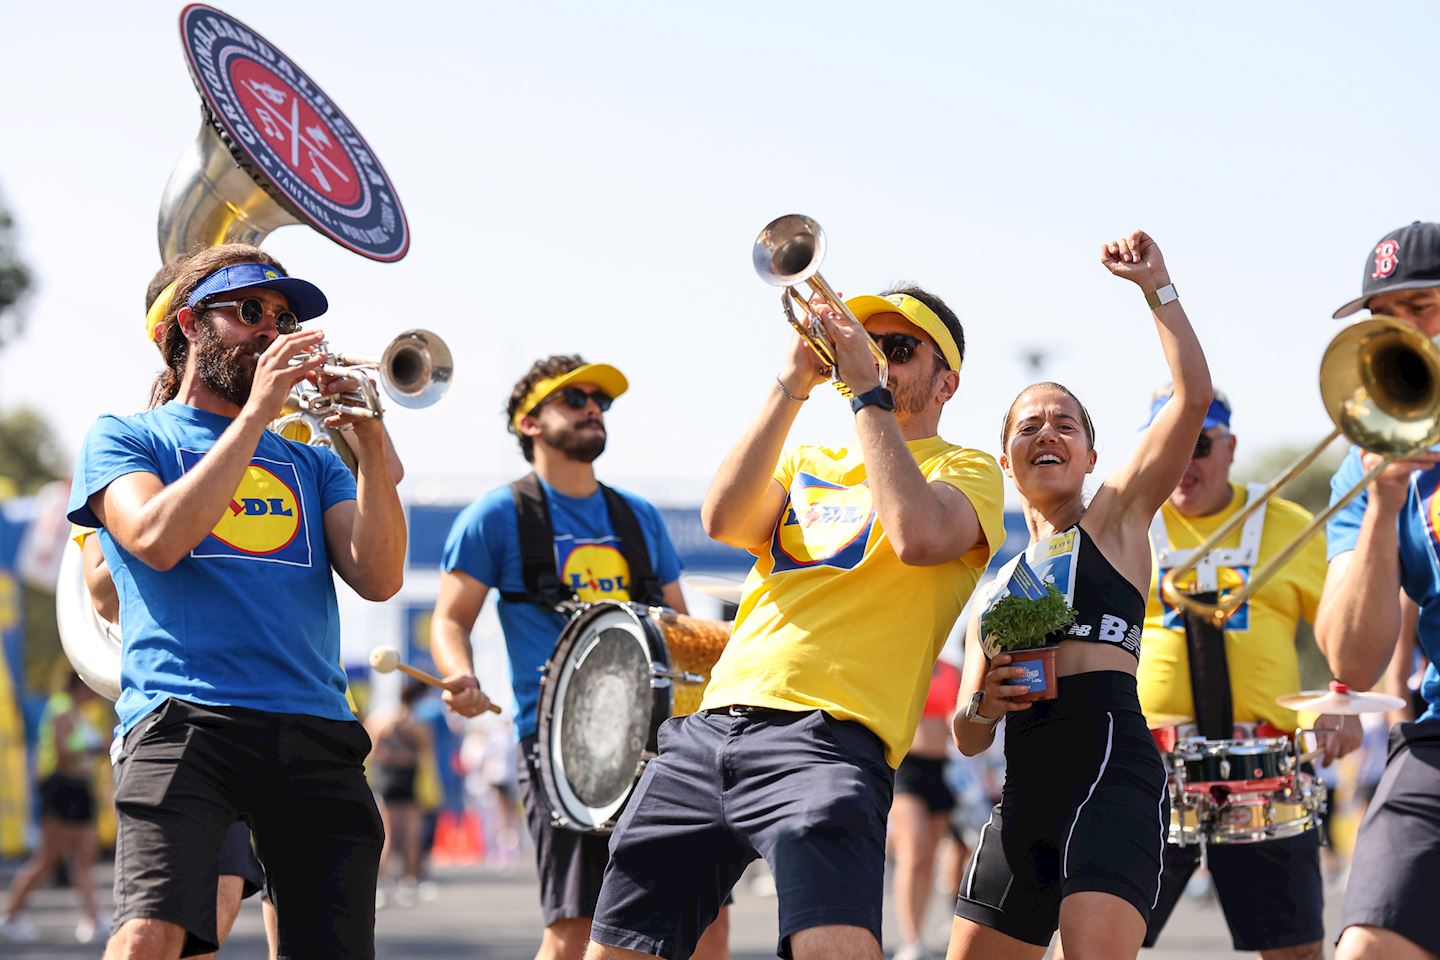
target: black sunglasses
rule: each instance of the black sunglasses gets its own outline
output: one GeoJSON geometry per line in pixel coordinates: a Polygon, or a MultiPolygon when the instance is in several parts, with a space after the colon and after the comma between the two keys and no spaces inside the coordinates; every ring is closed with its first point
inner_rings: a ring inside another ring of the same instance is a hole
{"type": "MultiPolygon", "coordinates": [[[[903,333],[887,333],[871,336],[879,347],[889,363],[897,365],[903,365],[911,360],[918,348],[926,344],[917,338],[903,333]]],[[[949,366],[942,354],[935,350],[936,355],[949,366]]]]}
{"type": "MultiPolygon", "coordinates": [[[[240,320],[247,325],[254,326],[262,322],[266,312],[264,305],[258,298],[251,297],[241,300],[203,302],[202,307],[206,310],[224,307],[235,307],[240,320]]],[[[277,332],[281,334],[293,333],[299,330],[300,322],[294,313],[288,310],[281,310],[275,313],[275,324],[277,332]]]]}
{"type": "Polygon", "coordinates": [[[613,402],[613,398],[601,391],[588,392],[576,387],[566,387],[550,399],[559,399],[572,409],[583,410],[592,399],[598,409],[603,413],[609,410],[613,402]]]}
{"type": "Polygon", "coordinates": [[[1207,458],[1212,451],[1213,445],[1213,440],[1212,436],[1205,434],[1201,434],[1197,439],[1191,459],[1198,460],[1207,458]]]}

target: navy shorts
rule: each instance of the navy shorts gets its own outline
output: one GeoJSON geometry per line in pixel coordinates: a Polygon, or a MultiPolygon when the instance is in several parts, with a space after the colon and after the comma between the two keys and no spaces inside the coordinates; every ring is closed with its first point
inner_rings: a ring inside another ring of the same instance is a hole
{"type": "Polygon", "coordinates": [[[1385,771],[1357,835],[1342,914],[1341,931],[1351,925],[1367,925],[1392,930],[1431,953],[1440,953],[1440,914],[1429,892],[1440,873],[1440,720],[1396,725],[1390,732],[1389,755],[1385,771]]]}
{"type": "Polygon", "coordinates": [[[1134,675],[1116,671],[1103,671],[1060,677],[1058,698],[1007,715],[1005,737],[1006,775],[1001,802],[993,810],[962,880],[956,915],[1029,943],[1048,946],[1058,925],[1062,898],[1078,892],[1104,892],[1127,900],[1147,922],[1158,898],[1162,859],[1169,819],[1167,773],[1139,706],[1134,675]]]}
{"type": "Polygon", "coordinates": [[[774,876],[779,904],[779,956],[788,957],[790,935],[820,925],[850,925],[869,929],[880,944],[886,822],[893,796],[893,777],[881,739],[860,724],[835,720],[821,711],[799,712],[737,707],[670,719],[659,728],[659,756],[648,764],[610,842],[610,861],[592,928],[592,940],[673,960],[690,956],[700,935],[717,915],[725,896],[751,861],[763,856],[774,876]]]}
{"type": "Polygon", "coordinates": [[[265,882],[263,869],[253,849],[249,825],[244,820],[237,820],[228,830],[223,841],[219,856],[218,871],[220,876],[237,876],[243,880],[242,899],[248,898],[261,891],[265,882]]]}
{"type": "MultiPolygon", "coordinates": [[[[1236,951],[1257,952],[1317,943],[1323,939],[1323,886],[1319,857],[1319,832],[1312,830],[1293,837],[1246,844],[1210,844],[1207,850],[1208,867],[1236,951]]],[[[1151,913],[1144,945],[1153,947],[1199,862],[1199,845],[1166,845],[1159,901],[1151,913]]]]}

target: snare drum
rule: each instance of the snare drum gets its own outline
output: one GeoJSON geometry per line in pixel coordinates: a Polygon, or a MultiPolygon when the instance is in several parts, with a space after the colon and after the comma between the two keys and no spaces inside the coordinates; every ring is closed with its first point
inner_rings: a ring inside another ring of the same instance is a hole
{"type": "Polygon", "coordinates": [[[1166,757],[1170,766],[1171,818],[1169,841],[1180,845],[1253,843],[1294,836],[1319,827],[1326,802],[1325,783],[1299,770],[1293,744],[1288,738],[1257,738],[1226,740],[1206,740],[1194,737],[1179,741],[1166,757]]]}
{"type": "Polygon", "coordinates": [[[538,763],[543,791],[558,825],[574,830],[601,834],[611,832],[645,765],[658,751],[656,738],[659,725],[669,718],[697,711],[711,670],[729,640],[731,623],[690,618],[665,608],[602,600],[584,607],[566,626],[544,671],[538,706],[538,763]]]}

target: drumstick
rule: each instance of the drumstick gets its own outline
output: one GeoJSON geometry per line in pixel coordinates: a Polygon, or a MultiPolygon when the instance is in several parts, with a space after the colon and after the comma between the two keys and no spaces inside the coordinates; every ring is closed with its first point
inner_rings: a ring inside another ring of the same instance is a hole
{"type": "MultiPolygon", "coordinates": [[[[454,692],[443,680],[422,670],[400,662],[397,651],[390,647],[377,647],[370,653],[370,663],[373,669],[380,673],[388,673],[398,669],[402,673],[424,683],[441,690],[454,692]]],[[[491,702],[485,709],[490,712],[500,714],[502,709],[491,702]]]]}

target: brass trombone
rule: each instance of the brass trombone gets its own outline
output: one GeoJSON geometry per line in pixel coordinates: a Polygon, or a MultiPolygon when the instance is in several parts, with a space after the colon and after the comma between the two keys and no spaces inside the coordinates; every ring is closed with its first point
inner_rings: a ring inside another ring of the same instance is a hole
{"type": "Polygon", "coordinates": [[[1344,328],[1327,346],[1319,373],[1322,400],[1335,428],[1325,439],[1295,461],[1261,493],[1195,549],[1186,562],[1165,572],[1160,592],[1170,604],[1208,619],[1218,628],[1344,506],[1370,484],[1389,464],[1440,442],[1440,345],[1412,326],[1391,317],[1377,315],[1344,328]],[[1203,558],[1238,529],[1256,510],[1296,477],[1342,434],[1361,449],[1382,455],[1384,459],[1317,517],[1283,550],[1266,565],[1256,570],[1241,589],[1227,594],[1216,603],[1204,603],[1178,589],[1175,583],[1193,572],[1203,558]]]}
{"type": "MultiPolygon", "coordinates": [[[[760,277],[772,285],[782,287],[781,304],[788,321],[831,371],[838,374],[833,343],[808,301],[817,297],[838,314],[853,322],[858,322],[846,305],[818,272],[826,250],[824,234],[818,222],[807,216],[792,213],[772,220],[760,231],[752,250],[753,265],[760,277]],[[803,283],[809,288],[809,297],[802,296],[795,286],[803,283]],[[791,303],[799,306],[805,317],[803,321],[797,318],[791,303]]],[[[883,386],[888,378],[888,362],[879,347],[867,337],[867,342],[875,360],[880,381],[883,386]]],[[[833,382],[843,397],[853,397],[853,391],[837,377],[833,382]]]]}

